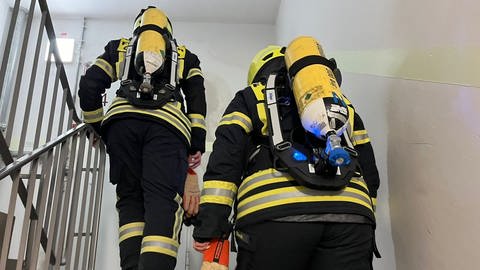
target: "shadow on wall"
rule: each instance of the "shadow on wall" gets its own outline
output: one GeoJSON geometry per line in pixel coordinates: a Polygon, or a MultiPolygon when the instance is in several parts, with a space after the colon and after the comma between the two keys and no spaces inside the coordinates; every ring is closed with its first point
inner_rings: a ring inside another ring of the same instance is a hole
{"type": "MultiPolygon", "coordinates": [[[[480,215],[476,206],[479,202],[477,191],[480,187],[475,171],[480,157],[480,128],[478,124],[480,117],[480,89],[451,83],[441,83],[399,78],[406,74],[414,78],[421,78],[429,74],[434,78],[448,72],[449,68],[436,66],[436,61],[426,61],[419,55],[417,50],[406,55],[402,66],[390,81],[388,111],[389,134],[388,143],[388,166],[391,222],[397,269],[419,270],[428,269],[478,269],[476,260],[480,238],[476,229],[480,224],[480,215]]],[[[443,76],[449,80],[453,77],[443,76]]],[[[461,69],[454,72],[462,73],[461,69]]],[[[452,63],[450,67],[456,66],[452,63]]]]}
{"type": "Polygon", "coordinates": [[[207,116],[206,121],[207,129],[207,133],[206,142],[213,142],[215,138],[215,131],[226,108],[228,104],[233,97],[232,90],[227,82],[221,77],[212,73],[204,72],[209,74],[204,74],[205,80],[205,87],[207,103],[207,116]]]}

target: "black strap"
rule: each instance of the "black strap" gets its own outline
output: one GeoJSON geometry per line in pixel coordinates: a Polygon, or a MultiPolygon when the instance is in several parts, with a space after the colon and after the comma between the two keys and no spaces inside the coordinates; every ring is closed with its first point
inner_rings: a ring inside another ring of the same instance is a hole
{"type": "Polygon", "coordinates": [[[292,79],[301,69],[302,69],[310,65],[316,64],[320,64],[326,66],[332,70],[332,71],[336,69],[337,68],[336,63],[324,57],[317,55],[311,55],[302,58],[294,62],[289,69],[289,74],[292,79]]]}
{"type": "MultiPolygon", "coordinates": [[[[151,8],[158,8],[155,6],[149,6],[145,9],[141,9],[140,13],[136,16],[135,21],[141,16],[145,13],[145,11],[151,8]]],[[[171,22],[167,16],[166,18],[169,25],[173,32],[173,30],[171,22]]]]}
{"type": "Polygon", "coordinates": [[[133,34],[137,36],[146,31],[150,30],[155,31],[161,34],[161,35],[165,35],[169,37],[171,37],[171,36],[167,29],[157,26],[159,25],[151,24],[147,24],[149,25],[144,25],[140,27],[136,28],[133,34]]]}
{"type": "Polygon", "coordinates": [[[140,13],[136,16],[135,21],[141,16],[145,13],[145,11],[151,8],[157,8],[154,6],[148,6],[147,8],[143,9],[141,9],[140,13]]]}

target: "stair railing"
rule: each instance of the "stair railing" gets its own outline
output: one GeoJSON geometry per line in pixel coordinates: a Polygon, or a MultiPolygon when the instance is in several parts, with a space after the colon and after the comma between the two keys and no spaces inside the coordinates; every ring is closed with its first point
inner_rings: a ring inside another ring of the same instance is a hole
{"type": "Polygon", "coordinates": [[[9,108],[4,130],[0,133],[0,156],[3,163],[0,167],[0,212],[6,212],[0,230],[0,269],[94,269],[97,244],[106,156],[104,143],[94,140],[94,131],[82,122],[78,116],[68,78],[57,47],[56,37],[46,0],[16,0],[11,10],[11,17],[0,67],[0,104],[9,108]],[[41,53],[46,40],[49,40],[47,61],[41,61],[41,53]],[[23,28],[17,20],[22,13],[26,13],[23,28]],[[15,46],[14,36],[20,36],[20,46],[15,46]],[[43,72],[43,81],[39,83],[36,76],[43,72]],[[7,186],[6,178],[11,178],[11,185],[7,186]],[[28,8],[25,8],[22,2],[28,2],[28,8]]]}

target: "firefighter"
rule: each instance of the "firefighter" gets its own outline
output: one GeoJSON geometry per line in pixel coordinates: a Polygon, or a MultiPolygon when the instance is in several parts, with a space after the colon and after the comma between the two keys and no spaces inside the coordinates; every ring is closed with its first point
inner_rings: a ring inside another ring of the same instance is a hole
{"type": "Polygon", "coordinates": [[[285,270],[296,269],[363,270],[372,269],[372,258],[375,248],[374,237],[375,219],[374,214],[379,178],[371,143],[362,121],[352,105],[339,90],[341,76],[334,60],[325,58],[319,44],[311,37],[303,37],[292,42],[289,47],[269,46],[261,51],[253,58],[248,75],[248,87],[238,92],[228,106],[216,131],[216,137],[205,175],[199,211],[193,235],[195,250],[202,252],[209,249],[213,240],[225,238],[233,231],[238,247],[237,270],[260,270],[268,269],[285,270]],[[300,102],[302,92],[304,98],[314,97],[323,98],[323,108],[315,107],[318,111],[327,111],[329,118],[325,126],[331,125],[331,132],[341,139],[341,146],[332,146],[331,149],[345,150],[349,156],[337,155],[332,161],[333,151],[327,151],[328,138],[306,130],[302,124],[306,121],[305,104],[300,102]],[[305,42],[315,46],[306,47],[317,54],[295,57],[296,50],[305,47],[305,42]],[[312,84],[316,84],[316,89],[298,89],[312,84]],[[321,96],[329,91],[329,96],[321,96]],[[317,75],[318,81],[313,80],[317,75]]]}
{"type": "Polygon", "coordinates": [[[110,159],[110,181],[116,185],[117,201],[116,205],[119,215],[119,244],[121,265],[122,269],[175,269],[176,259],[184,213],[188,216],[195,215],[198,210],[199,193],[196,181],[185,183],[187,176],[187,168],[196,168],[200,163],[202,154],[205,150],[206,128],[205,124],[206,106],[204,80],[198,57],[184,46],[179,46],[173,37],[171,23],[162,10],[154,7],[149,7],[142,10],[136,18],[132,38],[112,40],[106,45],[105,51],[86,72],[80,81],[79,95],[84,121],[94,128],[105,142],[110,159]],[[104,115],[102,105],[102,95],[116,80],[120,80],[120,86],[113,101],[104,115]]]}

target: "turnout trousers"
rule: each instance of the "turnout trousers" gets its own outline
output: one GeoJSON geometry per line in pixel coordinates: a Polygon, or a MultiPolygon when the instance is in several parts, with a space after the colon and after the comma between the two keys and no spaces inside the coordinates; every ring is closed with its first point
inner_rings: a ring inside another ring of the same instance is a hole
{"type": "Polygon", "coordinates": [[[374,230],[372,225],[368,224],[321,222],[286,222],[269,221],[259,224],[248,226],[239,232],[236,237],[239,249],[237,256],[237,270],[366,270],[372,270],[372,264],[374,245],[374,230]]]}
{"type": "Polygon", "coordinates": [[[187,146],[184,140],[163,125],[153,121],[131,118],[113,120],[105,129],[105,139],[110,160],[110,181],[116,185],[117,201],[116,205],[119,215],[119,244],[121,265],[122,269],[136,269],[149,270],[154,269],[171,270],[175,268],[183,217],[182,199],[187,168],[187,146]]]}

